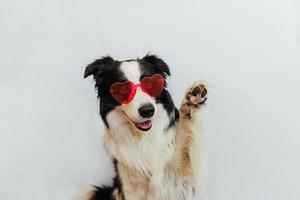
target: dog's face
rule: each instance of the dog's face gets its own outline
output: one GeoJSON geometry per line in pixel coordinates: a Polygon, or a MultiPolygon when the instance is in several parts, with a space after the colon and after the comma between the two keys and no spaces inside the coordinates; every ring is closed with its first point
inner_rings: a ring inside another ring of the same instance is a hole
{"type": "Polygon", "coordinates": [[[135,84],[139,84],[143,78],[152,76],[159,73],[165,80],[167,76],[170,76],[169,68],[165,62],[156,56],[148,55],[141,59],[122,61],[116,61],[109,57],[104,57],[95,61],[87,66],[84,77],[91,75],[93,75],[96,83],[95,85],[97,89],[100,102],[100,114],[106,125],[109,129],[109,124],[107,120],[108,114],[113,111],[117,111],[128,123],[132,125],[140,132],[146,132],[151,129],[160,108],[164,109],[169,117],[169,121],[168,126],[170,126],[178,119],[178,113],[166,88],[166,83],[158,96],[151,96],[145,92],[139,87],[136,88],[136,92],[134,98],[128,103],[121,103],[116,100],[113,97],[111,93],[111,86],[115,83],[123,83],[129,81],[135,84]]]}

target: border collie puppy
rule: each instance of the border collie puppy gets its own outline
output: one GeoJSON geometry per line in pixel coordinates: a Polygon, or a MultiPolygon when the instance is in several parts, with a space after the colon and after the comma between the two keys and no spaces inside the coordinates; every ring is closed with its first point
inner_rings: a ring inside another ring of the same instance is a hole
{"type": "Polygon", "coordinates": [[[86,67],[84,78],[93,75],[100,102],[100,114],[105,124],[105,134],[104,139],[105,146],[113,161],[116,174],[112,186],[94,187],[81,199],[86,200],[192,200],[195,188],[200,190],[200,168],[201,148],[197,127],[196,114],[205,102],[207,91],[204,85],[200,82],[194,83],[186,93],[179,110],[175,106],[167,89],[166,78],[171,75],[168,65],[161,59],[154,55],[147,55],[141,59],[118,61],[107,56],[96,60],[86,67]]]}

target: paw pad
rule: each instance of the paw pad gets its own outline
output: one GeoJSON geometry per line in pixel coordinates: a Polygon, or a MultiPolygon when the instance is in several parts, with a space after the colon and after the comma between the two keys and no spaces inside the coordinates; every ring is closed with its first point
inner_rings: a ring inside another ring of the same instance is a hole
{"type": "Polygon", "coordinates": [[[186,99],[190,105],[198,106],[202,104],[204,104],[207,99],[207,90],[204,84],[202,83],[196,83],[192,85],[192,86],[188,91],[186,95],[186,99]]]}

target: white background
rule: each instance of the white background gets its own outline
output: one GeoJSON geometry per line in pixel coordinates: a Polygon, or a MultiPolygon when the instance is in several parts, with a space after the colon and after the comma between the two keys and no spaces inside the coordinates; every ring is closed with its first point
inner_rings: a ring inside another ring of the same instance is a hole
{"type": "Polygon", "coordinates": [[[209,87],[209,99],[202,118],[207,161],[207,200],[300,200],[300,107],[299,103],[300,75],[300,2],[295,0],[245,0],[153,1],[141,1],[53,0],[49,1],[29,0],[18,1],[12,0],[0,0],[0,7],[0,200],[71,200],[76,192],[89,184],[110,184],[113,174],[110,163],[102,144],[103,125],[98,114],[98,105],[92,79],[82,79],[85,66],[96,58],[105,55],[110,55],[117,59],[140,58],[148,52],[159,54],[170,66],[174,76],[170,80],[170,90],[178,106],[185,90],[193,81],[201,79],[206,81],[209,87]]]}

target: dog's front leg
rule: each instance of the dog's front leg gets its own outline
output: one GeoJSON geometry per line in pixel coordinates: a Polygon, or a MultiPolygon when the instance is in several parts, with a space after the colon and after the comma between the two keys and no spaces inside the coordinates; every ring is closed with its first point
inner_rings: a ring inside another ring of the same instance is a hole
{"type": "Polygon", "coordinates": [[[147,188],[147,184],[145,178],[135,170],[120,163],[118,163],[118,169],[122,185],[122,190],[124,194],[124,198],[116,198],[116,200],[145,200],[145,195],[147,188]]]}
{"type": "Polygon", "coordinates": [[[204,84],[200,82],[196,82],[190,87],[186,93],[180,108],[180,118],[177,131],[178,131],[176,138],[176,152],[175,161],[178,170],[181,176],[192,177],[193,182],[198,191],[202,190],[202,184],[201,175],[202,177],[201,168],[201,140],[197,126],[197,113],[207,100],[207,92],[206,88],[204,84]]]}

